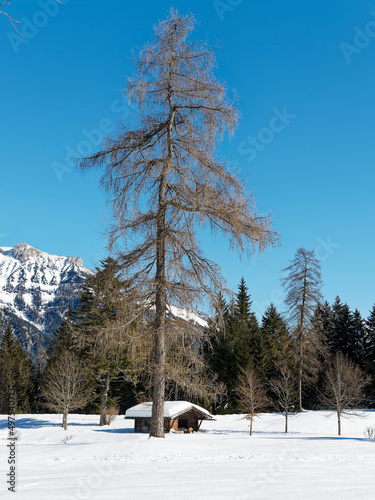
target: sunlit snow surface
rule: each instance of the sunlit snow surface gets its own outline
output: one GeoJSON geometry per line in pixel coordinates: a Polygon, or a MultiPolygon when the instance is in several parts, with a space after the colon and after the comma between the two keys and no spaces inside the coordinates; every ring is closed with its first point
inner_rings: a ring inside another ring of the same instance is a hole
{"type": "Polygon", "coordinates": [[[363,438],[367,426],[375,426],[375,411],[367,411],[343,420],[343,437],[337,437],[336,416],[331,412],[304,412],[290,418],[290,434],[283,434],[284,417],[278,414],[262,414],[254,423],[254,435],[248,436],[248,423],[241,415],[218,416],[216,421],[203,421],[201,432],[194,434],[168,434],[165,439],[149,438],[147,434],[133,434],[133,421],[119,416],[111,427],[99,428],[97,416],[70,415],[68,430],[60,428],[61,416],[39,415],[17,415],[17,425],[21,435],[17,448],[17,494],[6,492],[7,454],[7,420],[0,416],[0,498],[71,500],[76,499],[184,500],[209,499],[247,500],[258,499],[270,500],[289,499],[369,500],[375,498],[375,441],[363,438]]]}

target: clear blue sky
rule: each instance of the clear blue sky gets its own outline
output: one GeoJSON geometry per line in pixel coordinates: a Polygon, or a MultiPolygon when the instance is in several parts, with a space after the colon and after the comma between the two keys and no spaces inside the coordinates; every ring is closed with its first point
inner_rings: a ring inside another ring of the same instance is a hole
{"type": "Polygon", "coordinates": [[[121,90],[132,71],[131,51],[152,39],[154,23],[166,17],[172,5],[182,13],[193,12],[199,21],[196,37],[221,46],[217,49],[218,75],[237,91],[242,118],[234,136],[223,144],[223,152],[238,168],[253,193],[261,212],[273,214],[274,227],[281,235],[281,246],[242,262],[228,250],[228,243],[202,235],[206,253],[220,264],[230,287],[235,289],[243,274],[259,315],[272,300],[280,308],[282,300],[280,278],[298,248],[316,249],[322,265],[325,296],[331,303],[337,294],[353,308],[358,308],[364,316],[375,301],[374,169],[375,147],[375,2],[339,0],[307,2],[253,1],[248,0],[128,2],[117,0],[65,1],[65,7],[54,6],[52,0],[14,0],[7,11],[20,20],[26,39],[19,38],[5,17],[0,17],[0,103],[1,115],[0,246],[10,246],[23,242],[53,254],[81,256],[86,266],[93,267],[105,254],[106,242],[102,234],[106,200],[98,185],[99,173],[83,174],[72,169],[66,158],[77,152],[94,151],[97,138],[93,130],[113,128],[120,118],[128,121],[134,112],[121,102],[121,90]]]}

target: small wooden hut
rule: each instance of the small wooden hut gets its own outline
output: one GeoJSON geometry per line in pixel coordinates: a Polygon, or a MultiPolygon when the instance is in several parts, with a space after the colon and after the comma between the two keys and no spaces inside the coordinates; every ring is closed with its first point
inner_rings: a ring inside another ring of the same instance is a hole
{"type": "MultiPolygon", "coordinates": [[[[184,401],[169,401],[164,403],[164,426],[165,432],[187,433],[194,432],[198,432],[203,420],[214,420],[213,416],[205,409],[197,405],[184,401]]],[[[150,430],[150,425],[152,409],[152,402],[145,402],[137,405],[127,410],[125,414],[125,419],[134,419],[134,432],[141,432],[148,433],[150,430]]]]}

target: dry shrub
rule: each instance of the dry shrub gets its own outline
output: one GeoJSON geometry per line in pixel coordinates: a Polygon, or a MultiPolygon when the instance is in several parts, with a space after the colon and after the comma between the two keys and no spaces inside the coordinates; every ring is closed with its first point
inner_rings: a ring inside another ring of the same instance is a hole
{"type": "Polygon", "coordinates": [[[106,425],[111,425],[111,424],[119,414],[119,407],[115,405],[110,405],[106,410],[105,417],[106,415],[106,425]]]}

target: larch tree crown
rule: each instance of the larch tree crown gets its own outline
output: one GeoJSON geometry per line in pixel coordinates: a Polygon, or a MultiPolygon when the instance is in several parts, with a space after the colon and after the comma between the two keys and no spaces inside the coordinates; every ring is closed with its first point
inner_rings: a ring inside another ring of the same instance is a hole
{"type": "Polygon", "coordinates": [[[143,47],[135,58],[136,70],[135,77],[129,79],[125,90],[130,100],[138,106],[140,119],[136,128],[123,124],[115,136],[107,139],[104,149],[77,162],[80,168],[104,167],[101,185],[108,193],[113,219],[109,229],[109,249],[121,249],[122,263],[134,286],[142,291],[142,299],[153,312],[152,335],[154,344],[152,378],[153,409],[150,436],[164,437],[163,410],[168,361],[166,357],[167,308],[169,303],[189,308],[205,294],[214,298],[218,290],[223,289],[223,280],[218,266],[204,255],[197,237],[197,228],[201,226],[220,233],[230,241],[230,246],[241,254],[249,255],[256,249],[261,250],[277,241],[277,236],[271,229],[269,216],[258,216],[252,196],[247,194],[244,185],[229,169],[228,165],[218,154],[217,147],[226,132],[232,133],[238,117],[237,110],[227,96],[226,87],[214,76],[215,62],[214,51],[204,42],[190,40],[196,22],[193,16],[181,16],[172,9],[168,18],[156,25],[154,42],[143,47]]]}

